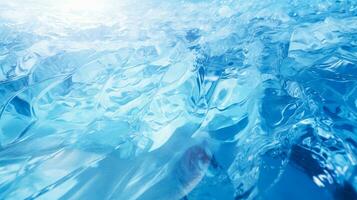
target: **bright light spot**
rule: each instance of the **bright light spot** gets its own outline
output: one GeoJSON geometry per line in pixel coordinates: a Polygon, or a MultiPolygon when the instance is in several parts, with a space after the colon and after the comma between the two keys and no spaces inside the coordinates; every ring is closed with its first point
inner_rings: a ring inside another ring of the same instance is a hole
{"type": "Polygon", "coordinates": [[[319,178],[315,176],[313,176],[313,180],[317,186],[321,187],[325,187],[325,186],[319,178]]]}
{"type": "Polygon", "coordinates": [[[121,0],[61,0],[63,1],[55,0],[49,0],[50,1],[48,4],[50,8],[46,10],[53,10],[52,15],[59,19],[63,22],[67,24],[71,23],[90,24],[95,24],[99,23],[104,24],[110,24],[114,16],[118,15],[118,11],[120,11],[120,7],[118,5],[121,0]]]}
{"type": "Polygon", "coordinates": [[[109,6],[107,1],[105,0],[63,0],[65,1],[61,2],[62,6],[61,5],[61,10],[67,11],[80,12],[84,12],[103,11],[109,6]]]}

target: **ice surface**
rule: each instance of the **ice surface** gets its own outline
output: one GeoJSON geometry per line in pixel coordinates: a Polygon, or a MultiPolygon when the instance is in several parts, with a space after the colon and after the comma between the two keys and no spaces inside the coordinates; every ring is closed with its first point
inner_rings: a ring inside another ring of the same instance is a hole
{"type": "Polygon", "coordinates": [[[194,0],[189,1],[131,0],[17,0],[9,1],[1,0],[0,5],[0,199],[238,199],[356,199],[357,127],[357,2],[352,0],[313,0],[309,1],[287,0],[238,0],[212,1],[194,0]]]}

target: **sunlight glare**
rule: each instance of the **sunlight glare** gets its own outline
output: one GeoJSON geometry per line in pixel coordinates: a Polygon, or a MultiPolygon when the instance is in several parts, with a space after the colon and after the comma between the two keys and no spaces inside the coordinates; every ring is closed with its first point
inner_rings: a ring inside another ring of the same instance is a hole
{"type": "Polygon", "coordinates": [[[101,12],[105,10],[108,5],[106,1],[107,0],[64,0],[62,4],[61,9],[65,11],[84,12],[101,12]]]}

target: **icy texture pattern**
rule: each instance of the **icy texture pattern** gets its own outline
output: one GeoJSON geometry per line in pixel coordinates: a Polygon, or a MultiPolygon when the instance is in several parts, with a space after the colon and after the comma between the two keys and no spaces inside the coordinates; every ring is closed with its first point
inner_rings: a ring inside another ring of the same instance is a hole
{"type": "Polygon", "coordinates": [[[122,200],[137,199],[149,200],[168,199],[210,200],[233,199],[356,199],[357,179],[357,0],[227,0],[213,1],[199,0],[183,1],[166,0],[0,0],[0,199],[118,199],[122,200]]]}

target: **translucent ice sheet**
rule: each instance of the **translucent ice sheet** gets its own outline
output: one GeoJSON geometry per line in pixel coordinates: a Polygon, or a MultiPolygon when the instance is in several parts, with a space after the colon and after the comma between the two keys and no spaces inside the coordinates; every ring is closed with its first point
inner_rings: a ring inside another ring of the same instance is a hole
{"type": "Polygon", "coordinates": [[[357,125],[357,1],[351,0],[231,0],[196,0],[186,1],[166,0],[0,0],[0,199],[118,199],[122,200],[137,199],[151,200],[164,199],[209,200],[238,199],[356,199],[357,125]]]}

